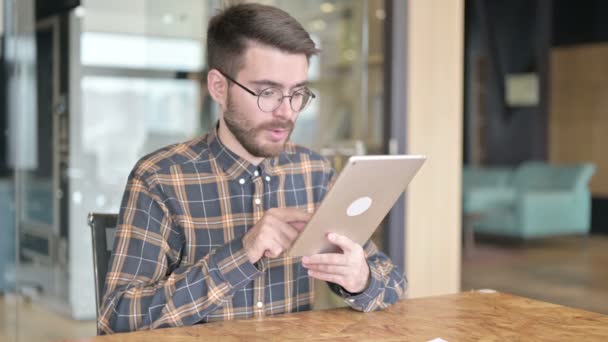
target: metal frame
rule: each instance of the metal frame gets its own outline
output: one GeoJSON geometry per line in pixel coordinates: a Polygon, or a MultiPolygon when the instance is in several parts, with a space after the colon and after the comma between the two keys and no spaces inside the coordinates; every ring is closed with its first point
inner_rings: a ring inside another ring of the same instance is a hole
{"type": "MultiPolygon", "coordinates": [[[[48,255],[42,254],[34,250],[30,250],[20,246],[18,253],[22,253],[32,259],[35,263],[45,265],[53,265],[58,258],[57,251],[58,245],[60,217],[60,209],[58,201],[56,199],[58,194],[61,193],[60,187],[59,164],[59,152],[57,148],[59,139],[59,126],[56,119],[55,112],[53,112],[52,126],[52,139],[51,143],[53,147],[52,176],[52,192],[53,198],[52,202],[53,222],[48,230],[46,224],[30,220],[26,217],[17,217],[17,221],[20,226],[19,235],[29,235],[41,238],[46,239],[48,244],[48,255]]],[[[59,45],[60,43],[60,20],[58,16],[53,16],[35,23],[35,33],[44,30],[50,30],[52,34],[53,44],[52,89],[53,87],[52,102],[55,105],[60,100],[60,77],[59,79],[61,53],[59,45]]],[[[24,191],[20,203],[25,207],[28,200],[26,193],[24,191]]],[[[22,184],[23,190],[27,187],[22,184]]]]}
{"type": "MultiPolygon", "coordinates": [[[[386,0],[385,37],[385,111],[389,115],[384,125],[385,149],[391,154],[403,154],[407,152],[406,128],[407,118],[407,99],[405,95],[407,87],[407,16],[408,0],[386,0]]],[[[406,220],[405,195],[402,195],[389,214],[387,221],[387,228],[384,235],[384,244],[386,252],[391,258],[394,264],[406,273],[405,262],[406,220]]]]}
{"type": "Polygon", "coordinates": [[[83,76],[92,76],[115,77],[157,79],[175,79],[176,72],[180,70],[170,70],[148,69],[139,69],[120,67],[90,66],[81,66],[80,69],[83,76]]]}

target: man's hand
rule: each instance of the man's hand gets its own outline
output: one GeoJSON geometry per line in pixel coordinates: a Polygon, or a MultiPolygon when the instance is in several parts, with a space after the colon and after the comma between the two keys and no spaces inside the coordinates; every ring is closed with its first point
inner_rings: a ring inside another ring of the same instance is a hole
{"type": "Polygon", "coordinates": [[[299,209],[291,208],[275,208],[267,211],[261,219],[242,237],[243,246],[251,263],[255,263],[264,256],[273,258],[278,256],[290,248],[294,241],[310,219],[312,215],[299,209]]]}
{"type": "Polygon", "coordinates": [[[336,253],[318,254],[308,257],[303,257],[302,262],[303,266],[308,269],[308,275],[314,278],[334,283],[340,285],[347,291],[351,293],[359,293],[366,289],[370,273],[365,254],[361,246],[344,236],[332,233],[328,234],[328,240],[339,247],[344,253],[336,253]]]}

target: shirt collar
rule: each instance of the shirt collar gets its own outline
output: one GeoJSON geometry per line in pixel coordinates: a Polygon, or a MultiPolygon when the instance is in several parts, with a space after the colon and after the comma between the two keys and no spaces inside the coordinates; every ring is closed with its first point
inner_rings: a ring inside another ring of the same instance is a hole
{"type": "MultiPolygon", "coordinates": [[[[224,173],[233,178],[246,177],[250,178],[255,176],[255,171],[258,171],[258,175],[273,175],[275,166],[280,158],[280,155],[272,158],[265,158],[258,166],[254,165],[245,159],[239,156],[222,143],[218,136],[217,127],[207,135],[207,142],[210,151],[224,172],[224,173]]],[[[285,152],[281,152],[282,156],[285,152]]]]}

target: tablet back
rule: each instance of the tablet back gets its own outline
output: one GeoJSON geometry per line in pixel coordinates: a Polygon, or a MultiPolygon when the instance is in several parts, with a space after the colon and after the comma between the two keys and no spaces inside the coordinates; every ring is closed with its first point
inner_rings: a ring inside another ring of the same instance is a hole
{"type": "Polygon", "coordinates": [[[302,256],[322,253],[335,252],[339,250],[327,240],[326,235],[331,232],[341,234],[362,245],[367,241],[411,181],[426,159],[424,156],[404,155],[383,155],[379,156],[352,156],[313,217],[287,254],[291,256],[302,256]]]}

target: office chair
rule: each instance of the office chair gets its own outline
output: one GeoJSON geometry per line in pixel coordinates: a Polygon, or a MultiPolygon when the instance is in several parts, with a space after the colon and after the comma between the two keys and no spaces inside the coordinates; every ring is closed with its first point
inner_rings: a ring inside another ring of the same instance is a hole
{"type": "MultiPolygon", "coordinates": [[[[117,223],[117,214],[112,214],[90,213],[88,216],[88,223],[91,229],[92,235],[95,286],[96,300],[96,310],[97,318],[99,318],[100,308],[102,297],[102,293],[104,286],[106,274],[108,270],[108,265],[113,245],[113,241],[117,223]]],[[[100,332],[98,324],[98,334],[100,332]]]]}

